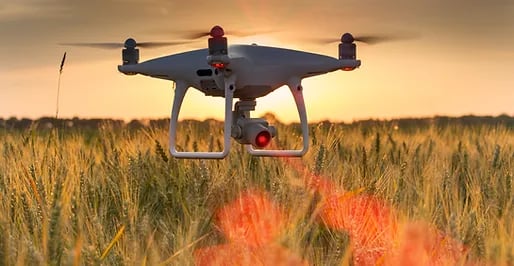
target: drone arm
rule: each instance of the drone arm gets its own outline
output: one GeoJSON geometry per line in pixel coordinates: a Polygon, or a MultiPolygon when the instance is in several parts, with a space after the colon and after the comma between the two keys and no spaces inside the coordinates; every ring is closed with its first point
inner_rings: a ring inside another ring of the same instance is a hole
{"type": "Polygon", "coordinates": [[[224,146],[223,151],[219,152],[180,152],[176,150],[176,139],[178,119],[179,113],[183,100],[189,86],[185,82],[179,81],[176,84],[174,100],[171,116],[170,125],[169,145],[172,156],[179,158],[204,159],[221,159],[226,157],[230,151],[231,143],[232,110],[233,95],[235,88],[235,82],[232,76],[225,79],[225,112],[224,135],[224,146]]]}
{"type": "Polygon", "coordinates": [[[309,146],[309,135],[308,124],[307,119],[306,108],[303,95],[303,89],[300,79],[292,79],[288,84],[288,86],[293,95],[296,104],[300,119],[302,131],[303,147],[301,150],[263,150],[255,149],[250,145],[246,145],[249,153],[256,156],[285,157],[300,157],[304,155],[308,150],[309,146]]]}

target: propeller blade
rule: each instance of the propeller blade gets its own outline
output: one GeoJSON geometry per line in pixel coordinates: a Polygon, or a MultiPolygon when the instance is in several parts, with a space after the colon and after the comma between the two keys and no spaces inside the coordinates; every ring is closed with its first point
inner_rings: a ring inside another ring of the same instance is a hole
{"type": "MultiPolygon", "coordinates": [[[[354,41],[361,42],[370,45],[378,44],[388,42],[409,40],[418,38],[419,36],[412,34],[402,33],[404,34],[393,34],[389,35],[381,34],[357,35],[353,35],[354,41]]],[[[326,38],[317,38],[313,40],[314,43],[319,44],[326,44],[333,43],[341,41],[341,37],[335,38],[326,38]]]]}
{"type": "Polygon", "coordinates": [[[354,36],[354,40],[360,42],[362,42],[370,45],[382,43],[387,42],[399,41],[408,40],[416,38],[416,36],[412,35],[402,34],[398,34],[396,35],[360,35],[354,36]]]}
{"type": "Polygon", "coordinates": [[[92,48],[109,49],[117,49],[122,48],[124,47],[124,43],[110,42],[97,43],[95,42],[87,43],[89,42],[85,42],[81,43],[60,43],[60,45],[69,46],[88,47],[92,48]]]}
{"type": "Polygon", "coordinates": [[[146,48],[157,48],[167,46],[179,45],[184,44],[190,43],[190,41],[171,41],[169,42],[139,42],[137,43],[137,47],[146,48]]]}
{"type": "Polygon", "coordinates": [[[338,38],[318,38],[307,40],[307,41],[318,44],[328,44],[338,42],[340,42],[340,37],[338,38]]]}
{"type": "MultiPolygon", "coordinates": [[[[105,49],[117,49],[126,47],[124,42],[79,42],[77,43],[60,43],[60,45],[85,47],[105,49]]],[[[183,44],[190,43],[190,41],[171,41],[167,42],[138,42],[135,47],[146,48],[156,48],[183,44]]]]}
{"type": "MultiPolygon", "coordinates": [[[[179,31],[158,30],[154,32],[160,35],[168,35],[177,36],[178,38],[192,41],[200,38],[209,37],[211,33],[210,31],[195,30],[179,31]]],[[[225,31],[225,35],[233,36],[238,37],[245,37],[255,35],[265,34],[277,32],[273,30],[256,30],[242,31],[232,30],[230,31],[225,31]]]]}
{"type": "MultiPolygon", "coordinates": [[[[187,31],[179,32],[178,35],[183,38],[186,39],[191,40],[198,39],[204,37],[206,37],[210,35],[210,31],[202,31],[190,30],[192,31],[187,31]]],[[[177,33],[176,31],[175,33],[177,33]]]]}

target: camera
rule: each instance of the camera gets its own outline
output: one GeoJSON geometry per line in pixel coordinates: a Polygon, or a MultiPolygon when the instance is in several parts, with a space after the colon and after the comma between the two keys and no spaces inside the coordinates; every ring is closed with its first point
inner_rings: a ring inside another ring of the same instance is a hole
{"type": "Polygon", "coordinates": [[[276,130],[274,126],[270,126],[266,120],[258,118],[250,118],[238,117],[232,127],[232,137],[241,144],[250,144],[255,147],[260,148],[265,148],[271,142],[272,138],[276,136],[276,130]]]}

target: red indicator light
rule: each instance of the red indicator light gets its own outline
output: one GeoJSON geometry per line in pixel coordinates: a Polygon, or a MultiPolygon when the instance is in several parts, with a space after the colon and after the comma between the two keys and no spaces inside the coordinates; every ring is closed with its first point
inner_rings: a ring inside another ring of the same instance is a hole
{"type": "Polygon", "coordinates": [[[266,147],[270,142],[272,137],[271,136],[270,132],[266,131],[260,131],[262,132],[258,133],[255,139],[255,143],[257,147],[262,148],[266,147]]]}
{"type": "Polygon", "coordinates": [[[341,69],[344,71],[351,71],[355,69],[355,67],[345,67],[341,69]]]}
{"type": "Polygon", "coordinates": [[[226,64],[222,63],[213,63],[210,65],[217,69],[224,69],[226,66],[226,64]]]}

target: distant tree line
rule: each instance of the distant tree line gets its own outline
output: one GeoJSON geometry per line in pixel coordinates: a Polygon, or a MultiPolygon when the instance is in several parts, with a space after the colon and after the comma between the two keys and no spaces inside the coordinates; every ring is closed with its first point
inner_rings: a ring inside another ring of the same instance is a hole
{"type": "Polygon", "coordinates": [[[51,117],[44,117],[34,120],[25,118],[19,119],[12,117],[8,119],[4,119],[0,118],[0,129],[10,129],[19,130],[30,129],[45,130],[55,128],[65,128],[84,129],[95,130],[103,126],[108,125],[114,128],[133,128],[156,127],[166,126],[169,125],[169,119],[139,120],[133,120],[129,122],[117,119],[101,119],[97,118],[93,119],[82,119],[77,117],[70,119],[58,119],[51,117]]]}
{"type": "MultiPolygon", "coordinates": [[[[70,119],[58,119],[50,117],[44,117],[34,120],[25,118],[19,119],[13,117],[8,119],[4,119],[0,118],[0,129],[15,130],[35,129],[40,130],[48,130],[54,128],[64,128],[77,129],[96,130],[103,126],[108,125],[113,128],[120,128],[139,129],[149,127],[153,127],[164,128],[169,126],[169,119],[149,119],[139,120],[135,119],[128,122],[123,120],[111,119],[82,119],[77,117],[70,119]]],[[[374,120],[372,119],[355,121],[351,123],[347,123],[337,122],[338,125],[365,127],[376,126],[389,126],[404,129],[424,128],[432,126],[443,127],[454,125],[467,126],[494,126],[499,125],[514,129],[514,117],[506,115],[494,116],[477,116],[470,115],[458,117],[438,116],[426,118],[405,118],[386,120],[374,120]]],[[[265,114],[266,118],[272,118],[273,124],[281,123],[271,114],[265,114]]],[[[329,121],[322,121],[314,123],[324,125],[334,124],[329,121]]],[[[189,122],[202,122],[202,121],[189,120],[189,122]]],[[[211,119],[203,122],[215,122],[211,119]]]]}
{"type": "Polygon", "coordinates": [[[416,128],[424,128],[432,126],[438,127],[457,126],[499,126],[499,125],[514,129],[514,117],[506,115],[494,116],[480,116],[468,115],[466,116],[455,117],[443,116],[438,116],[423,118],[404,118],[389,120],[362,120],[353,122],[352,125],[359,125],[364,127],[368,126],[389,125],[394,127],[396,126],[401,129],[416,128]]]}

